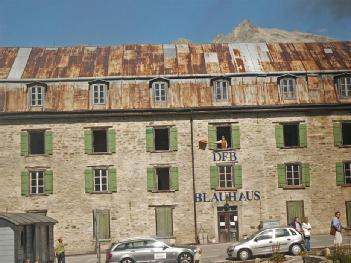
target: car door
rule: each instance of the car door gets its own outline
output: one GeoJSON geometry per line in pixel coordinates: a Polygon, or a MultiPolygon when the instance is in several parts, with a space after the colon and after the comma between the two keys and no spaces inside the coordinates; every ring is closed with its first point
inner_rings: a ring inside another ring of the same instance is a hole
{"type": "Polygon", "coordinates": [[[274,237],[273,233],[273,229],[266,229],[268,230],[264,230],[257,235],[256,236],[253,240],[252,245],[252,250],[254,254],[255,255],[259,255],[268,254],[272,253],[273,237],[274,237]]]}
{"type": "Polygon", "coordinates": [[[151,243],[151,248],[153,260],[153,262],[172,262],[175,260],[172,250],[169,246],[164,243],[160,241],[155,240],[155,241],[151,243]]]}
{"type": "Polygon", "coordinates": [[[151,247],[149,246],[147,240],[140,240],[132,242],[132,249],[130,250],[132,255],[136,262],[153,262],[153,255],[151,247]]]}
{"type": "Polygon", "coordinates": [[[291,241],[291,235],[289,231],[285,228],[276,228],[275,231],[275,235],[274,244],[276,252],[288,252],[289,250],[289,245],[291,241]]]}

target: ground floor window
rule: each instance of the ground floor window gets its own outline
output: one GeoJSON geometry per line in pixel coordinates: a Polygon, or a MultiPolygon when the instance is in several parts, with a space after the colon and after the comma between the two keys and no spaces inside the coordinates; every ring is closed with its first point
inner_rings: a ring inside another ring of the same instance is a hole
{"type": "Polygon", "coordinates": [[[346,201],[346,213],[347,221],[347,225],[350,229],[351,225],[351,201],[346,201]]]}
{"type": "Polygon", "coordinates": [[[157,207],[155,208],[156,218],[156,236],[159,237],[172,237],[173,235],[173,208],[171,207],[157,207]]]}
{"type": "Polygon", "coordinates": [[[287,212],[287,224],[289,224],[293,221],[295,217],[297,217],[301,220],[300,221],[303,219],[304,215],[304,201],[288,201],[286,202],[287,212]]]}
{"type": "Polygon", "coordinates": [[[93,234],[94,238],[99,237],[99,240],[103,240],[110,239],[110,211],[106,209],[105,210],[95,209],[93,212],[93,234]]]}

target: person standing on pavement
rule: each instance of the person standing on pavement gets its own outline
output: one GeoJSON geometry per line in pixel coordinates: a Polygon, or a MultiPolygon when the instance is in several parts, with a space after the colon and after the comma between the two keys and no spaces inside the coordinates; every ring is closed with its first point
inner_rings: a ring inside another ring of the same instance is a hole
{"type": "Polygon", "coordinates": [[[310,246],[310,240],[311,230],[311,226],[309,222],[308,221],[308,217],[304,217],[303,222],[301,227],[302,227],[304,239],[304,242],[306,250],[309,252],[311,247],[310,246]]]}
{"type": "Polygon", "coordinates": [[[57,258],[58,262],[59,263],[65,263],[65,248],[63,243],[63,239],[61,238],[60,238],[58,239],[58,243],[56,247],[55,248],[55,254],[57,258]]]}
{"type": "Polygon", "coordinates": [[[346,229],[341,225],[340,216],[340,211],[336,211],[334,216],[331,222],[331,227],[334,227],[335,229],[334,241],[334,245],[337,247],[341,246],[342,242],[342,235],[341,233],[342,229],[346,229]]]}
{"type": "Polygon", "coordinates": [[[299,223],[299,219],[298,217],[294,217],[294,219],[292,223],[290,225],[297,231],[302,235],[303,235],[303,231],[301,225],[300,221],[299,223]]]}

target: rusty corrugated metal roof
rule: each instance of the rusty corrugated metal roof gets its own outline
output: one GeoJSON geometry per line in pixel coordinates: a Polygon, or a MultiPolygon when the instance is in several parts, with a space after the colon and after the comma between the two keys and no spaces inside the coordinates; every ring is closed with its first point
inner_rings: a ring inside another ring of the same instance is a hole
{"type": "Polygon", "coordinates": [[[88,47],[84,46],[52,48],[0,48],[0,79],[14,80],[19,79],[50,79],[110,77],[129,76],[142,76],[151,77],[155,76],[190,75],[219,75],[241,73],[254,73],[295,72],[335,70],[351,70],[351,42],[329,42],[327,43],[241,43],[217,44],[204,44],[134,45],[102,47],[88,47]]]}

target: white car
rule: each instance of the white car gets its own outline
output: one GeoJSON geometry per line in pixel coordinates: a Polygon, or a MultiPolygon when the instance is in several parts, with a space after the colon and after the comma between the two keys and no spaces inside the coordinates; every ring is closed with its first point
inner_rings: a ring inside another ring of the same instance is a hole
{"type": "Polygon", "coordinates": [[[275,252],[284,253],[290,253],[294,255],[298,255],[303,249],[303,238],[301,234],[297,232],[294,228],[288,227],[271,227],[273,228],[265,229],[261,230],[252,235],[248,238],[242,241],[231,244],[227,249],[227,253],[230,258],[238,258],[241,260],[246,260],[254,256],[271,254],[275,252]]]}

